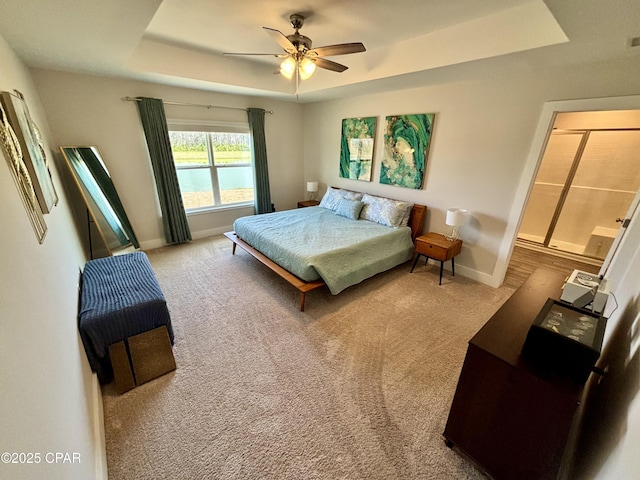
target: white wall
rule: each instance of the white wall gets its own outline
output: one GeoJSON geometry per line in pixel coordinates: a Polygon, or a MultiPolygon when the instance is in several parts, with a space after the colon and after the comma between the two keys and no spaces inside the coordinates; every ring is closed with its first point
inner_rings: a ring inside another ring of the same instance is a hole
{"type": "MultiPolygon", "coordinates": [[[[302,107],[297,103],[208,92],[121,79],[34,69],[32,73],[50,122],[55,150],[62,145],[95,145],[99,147],[142,249],[158,247],[165,243],[159,206],[146,144],[135,102],[124,101],[124,97],[147,96],[170,101],[241,108],[256,107],[274,111],[273,115],[265,114],[265,130],[272,201],[278,210],[294,208],[299,200],[304,199],[302,132],[302,107]]],[[[230,229],[236,217],[253,213],[253,207],[189,216],[189,223],[194,238],[221,233],[230,229]]],[[[167,118],[193,120],[191,119],[247,123],[246,111],[186,107],[167,105],[165,109],[167,118]]],[[[78,217],[79,224],[85,221],[81,211],[78,217]]]]}
{"type": "MultiPolygon", "coordinates": [[[[106,478],[106,464],[102,426],[101,396],[95,376],[91,373],[77,329],[77,313],[79,268],[85,264],[84,254],[56,168],[51,172],[60,198],[59,204],[44,218],[49,229],[41,246],[36,239],[5,157],[4,149],[0,148],[0,223],[2,231],[0,246],[0,414],[0,452],[36,452],[42,455],[40,464],[0,464],[0,478],[23,479],[71,479],[106,478]],[[79,453],[81,464],[48,464],[45,455],[50,452],[79,453]]],[[[30,73],[0,35],[0,90],[7,91],[17,89],[23,93],[33,118],[40,129],[47,145],[51,147],[49,127],[30,73]]]]}
{"type": "Polygon", "coordinates": [[[540,71],[497,71],[475,77],[463,71],[458,79],[414,89],[366,96],[356,96],[333,101],[305,106],[305,176],[320,180],[322,187],[333,185],[425,204],[430,208],[425,231],[449,231],[444,221],[447,208],[461,207],[470,210],[470,219],[462,229],[463,251],[456,259],[456,270],[462,274],[494,286],[501,285],[505,271],[500,268],[506,261],[510,250],[502,251],[508,224],[513,223],[510,214],[543,105],[548,100],[625,95],[640,92],[640,87],[637,80],[638,58],[589,66],[540,71]],[[385,117],[392,114],[436,112],[436,117],[423,190],[412,190],[379,184],[385,117]],[[346,117],[378,116],[372,183],[338,178],[341,119],[346,117]]]}

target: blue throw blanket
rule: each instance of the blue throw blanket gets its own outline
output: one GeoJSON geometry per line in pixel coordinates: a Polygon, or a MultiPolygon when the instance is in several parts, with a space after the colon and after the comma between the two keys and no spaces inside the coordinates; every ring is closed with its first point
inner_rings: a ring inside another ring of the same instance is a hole
{"type": "Polygon", "coordinates": [[[174,337],[169,312],[162,292],[146,255],[142,251],[127,254],[97,259],[87,262],[83,271],[79,318],[79,330],[90,364],[102,383],[110,381],[112,373],[108,355],[108,345],[122,341],[131,336],[166,325],[172,344],[174,337]]]}

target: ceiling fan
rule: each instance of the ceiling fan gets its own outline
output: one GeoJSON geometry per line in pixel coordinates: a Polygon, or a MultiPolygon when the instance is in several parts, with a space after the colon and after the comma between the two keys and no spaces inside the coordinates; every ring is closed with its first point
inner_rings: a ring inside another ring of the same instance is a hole
{"type": "Polygon", "coordinates": [[[302,14],[291,14],[290,19],[291,25],[296,31],[290,35],[285,35],[278,30],[267,27],[263,27],[266,33],[283,49],[285,53],[224,53],[224,55],[253,55],[272,56],[285,59],[274,73],[281,73],[285,78],[290,79],[295,75],[296,79],[296,93],[299,80],[305,80],[311,77],[317,67],[341,73],[349,68],[346,66],[322,57],[355,53],[367,51],[361,42],[338,44],[312,48],[312,42],[310,38],[299,33],[299,29],[303,26],[305,18],[302,14]]]}

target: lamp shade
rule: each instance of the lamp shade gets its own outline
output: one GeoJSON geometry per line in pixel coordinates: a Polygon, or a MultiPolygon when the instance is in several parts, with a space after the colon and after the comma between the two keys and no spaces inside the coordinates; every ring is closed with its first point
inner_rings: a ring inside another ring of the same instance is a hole
{"type": "Polygon", "coordinates": [[[316,181],[312,181],[314,182],[307,182],[307,191],[310,192],[317,192],[318,190],[318,182],[316,181]]]}
{"type": "Polygon", "coordinates": [[[446,224],[450,226],[458,227],[463,225],[466,221],[467,211],[466,209],[457,208],[447,209],[446,224]]]}
{"type": "Polygon", "coordinates": [[[296,69],[298,65],[296,61],[290,55],[281,63],[280,67],[280,71],[281,75],[288,79],[292,79],[296,69]]]}
{"type": "Polygon", "coordinates": [[[306,80],[310,78],[316,70],[316,66],[314,62],[309,59],[310,58],[305,57],[301,61],[299,65],[299,69],[300,75],[301,80],[306,80]]]}

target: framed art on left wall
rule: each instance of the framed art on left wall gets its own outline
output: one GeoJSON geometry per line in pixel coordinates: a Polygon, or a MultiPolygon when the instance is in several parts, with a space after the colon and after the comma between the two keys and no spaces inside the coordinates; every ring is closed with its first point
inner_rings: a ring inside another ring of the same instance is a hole
{"type": "Polygon", "coordinates": [[[2,102],[0,102],[0,142],[4,148],[6,155],[6,159],[27,213],[28,217],[36,235],[38,242],[42,244],[47,231],[47,227],[42,213],[40,205],[37,200],[30,174],[23,160],[23,154],[17,137],[10,124],[2,102]]]}
{"type": "Polygon", "coordinates": [[[49,213],[58,202],[58,198],[52,178],[43,142],[38,129],[31,117],[23,95],[18,91],[9,92],[5,91],[1,93],[2,102],[9,122],[12,127],[21,149],[24,163],[30,175],[36,197],[40,206],[42,213],[49,213]]]}

